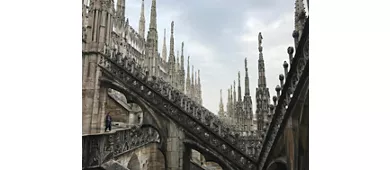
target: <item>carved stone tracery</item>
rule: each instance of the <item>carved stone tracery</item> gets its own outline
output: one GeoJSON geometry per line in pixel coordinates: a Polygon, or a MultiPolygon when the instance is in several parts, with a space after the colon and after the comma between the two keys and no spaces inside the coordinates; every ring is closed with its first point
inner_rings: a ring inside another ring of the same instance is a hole
{"type": "Polygon", "coordinates": [[[124,64],[118,63],[117,57],[101,57],[99,63],[104,71],[119,79],[132,90],[141,96],[147,101],[155,104],[153,107],[166,114],[184,127],[188,131],[198,134],[208,134],[206,135],[199,135],[202,140],[210,144],[211,148],[217,149],[222,156],[227,157],[238,166],[244,169],[248,169],[249,166],[254,167],[254,161],[256,158],[256,154],[248,154],[247,147],[243,147],[235,143],[235,138],[228,129],[226,129],[217,116],[212,113],[202,106],[194,102],[181,92],[162,80],[161,78],[153,78],[146,80],[145,77],[147,76],[143,71],[133,67],[134,63],[124,64]],[[236,154],[241,155],[242,160],[238,160],[227,153],[233,150],[237,150],[236,154]],[[193,120],[190,124],[183,120],[193,120]],[[197,128],[193,128],[195,124],[197,128]]]}
{"type": "Polygon", "coordinates": [[[83,136],[83,168],[93,167],[97,167],[102,165],[106,161],[110,159],[118,156],[129,151],[145,145],[151,143],[160,143],[160,136],[157,130],[151,127],[133,127],[128,129],[119,130],[113,133],[106,133],[102,134],[90,135],[83,136]],[[84,147],[84,145],[89,145],[89,147],[84,147]]]}

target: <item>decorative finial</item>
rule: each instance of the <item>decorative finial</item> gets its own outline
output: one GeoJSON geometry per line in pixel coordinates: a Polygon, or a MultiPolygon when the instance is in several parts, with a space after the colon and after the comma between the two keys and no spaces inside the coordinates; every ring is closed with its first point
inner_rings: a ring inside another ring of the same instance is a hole
{"type": "Polygon", "coordinates": [[[289,60],[291,66],[292,64],[293,58],[294,48],[291,46],[290,45],[287,49],[287,51],[289,55],[289,60]]]}
{"type": "Polygon", "coordinates": [[[287,79],[288,71],[288,64],[285,60],[283,64],[285,76],[287,79]]]}
{"type": "Polygon", "coordinates": [[[288,63],[285,61],[284,60],[283,66],[285,69],[288,68],[288,63]]]}
{"type": "Polygon", "coordinates": [[[277,93],[277,96],[279,99],[280,95],[281,88],[278,84],[275,89],[277,93]]]}
{"type": "Polygon", "coordinates": [[[280,85],[283,89],[284,81],[284,76],[285,75],[281,74],[279,75],[280,85]]]}
{"type": "Polygon", "coordinates": [[[282,74],[279,75],[279,80],[282,81],[284,80],[284,75],[282,74]]]}
{"type": "Polygon", "coordinates": [[[277,96],[273,96],[273,101],[276,108],[277,102],[276,104],[277,100],[277,96]]]}
{"type": "Polygon", "coordinates": [[[281,89],[281,88],[278,84],[275,89],[278,93],[281,89]]]}
{"type": "Polygon", "coordinates": [[[293,38],[295,39],[299,37],[299,31],[295,30],[294,30],[292,34],[293,38]]]}
{"type": "Polygon", "coordinates": [[[290,45],[287,49],[288,54],[292,55],[294,52],[294,48],[291,46],[290,45]]]}

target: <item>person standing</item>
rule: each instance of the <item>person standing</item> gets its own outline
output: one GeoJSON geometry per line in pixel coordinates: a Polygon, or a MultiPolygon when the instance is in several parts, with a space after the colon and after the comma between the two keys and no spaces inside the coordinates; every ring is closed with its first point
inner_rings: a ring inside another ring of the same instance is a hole
{"type": "Polygon", "coordinates": [[[110,114],[110,112],[108,112],[105,119],[105,133],[107,130],[107,128],[110,132],[111,130],[111,124],[112,120],[110,114]]]}

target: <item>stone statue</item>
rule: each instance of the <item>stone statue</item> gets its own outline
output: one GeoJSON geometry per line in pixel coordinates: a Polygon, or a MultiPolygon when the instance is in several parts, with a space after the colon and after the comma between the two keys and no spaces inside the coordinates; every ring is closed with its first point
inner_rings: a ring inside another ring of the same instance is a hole
{"type": "Polygon", "coordinates": [[[263,38],[261,32],[259,32],[258,37],[258,44],[259,52],[262,52],[262,40],[263,38]]]}
{"type": "Polygon", "coordinates": [[[173,34],[174,25],[174,21],[172,21],[171,24],[171,34],[173,34]]]}

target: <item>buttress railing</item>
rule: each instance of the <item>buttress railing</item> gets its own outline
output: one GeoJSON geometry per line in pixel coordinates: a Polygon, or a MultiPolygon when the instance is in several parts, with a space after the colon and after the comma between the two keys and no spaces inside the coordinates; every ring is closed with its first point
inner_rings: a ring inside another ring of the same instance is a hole
{"type": "Polygon", "coordinates": [[[209,147],[215,150],[223,157],[228,160],[241,169],[250,170],[255,168],[256,160],[260,153],[260,142],[253,142],[250,147],[246,147],[237,139],[229,129],[224,126],[219,118],[208,110],[194,101],[178,90],[173,87],[168,83],[159,78],[149,76],[148,72],[144,72],[140,65],[135,62],[135,60],[130,60],[114,54],[107,50],[105,55],[100,57],[99,65],[102,69],[103,73],[120,81],[124,86],[137,94],[150,103],[153,108],[161,113],[165,114],[186,130],[196,136],[203,142],[208,143],[209,147]],[[252,151],[247,151],[248,148],[252,151]]]}

